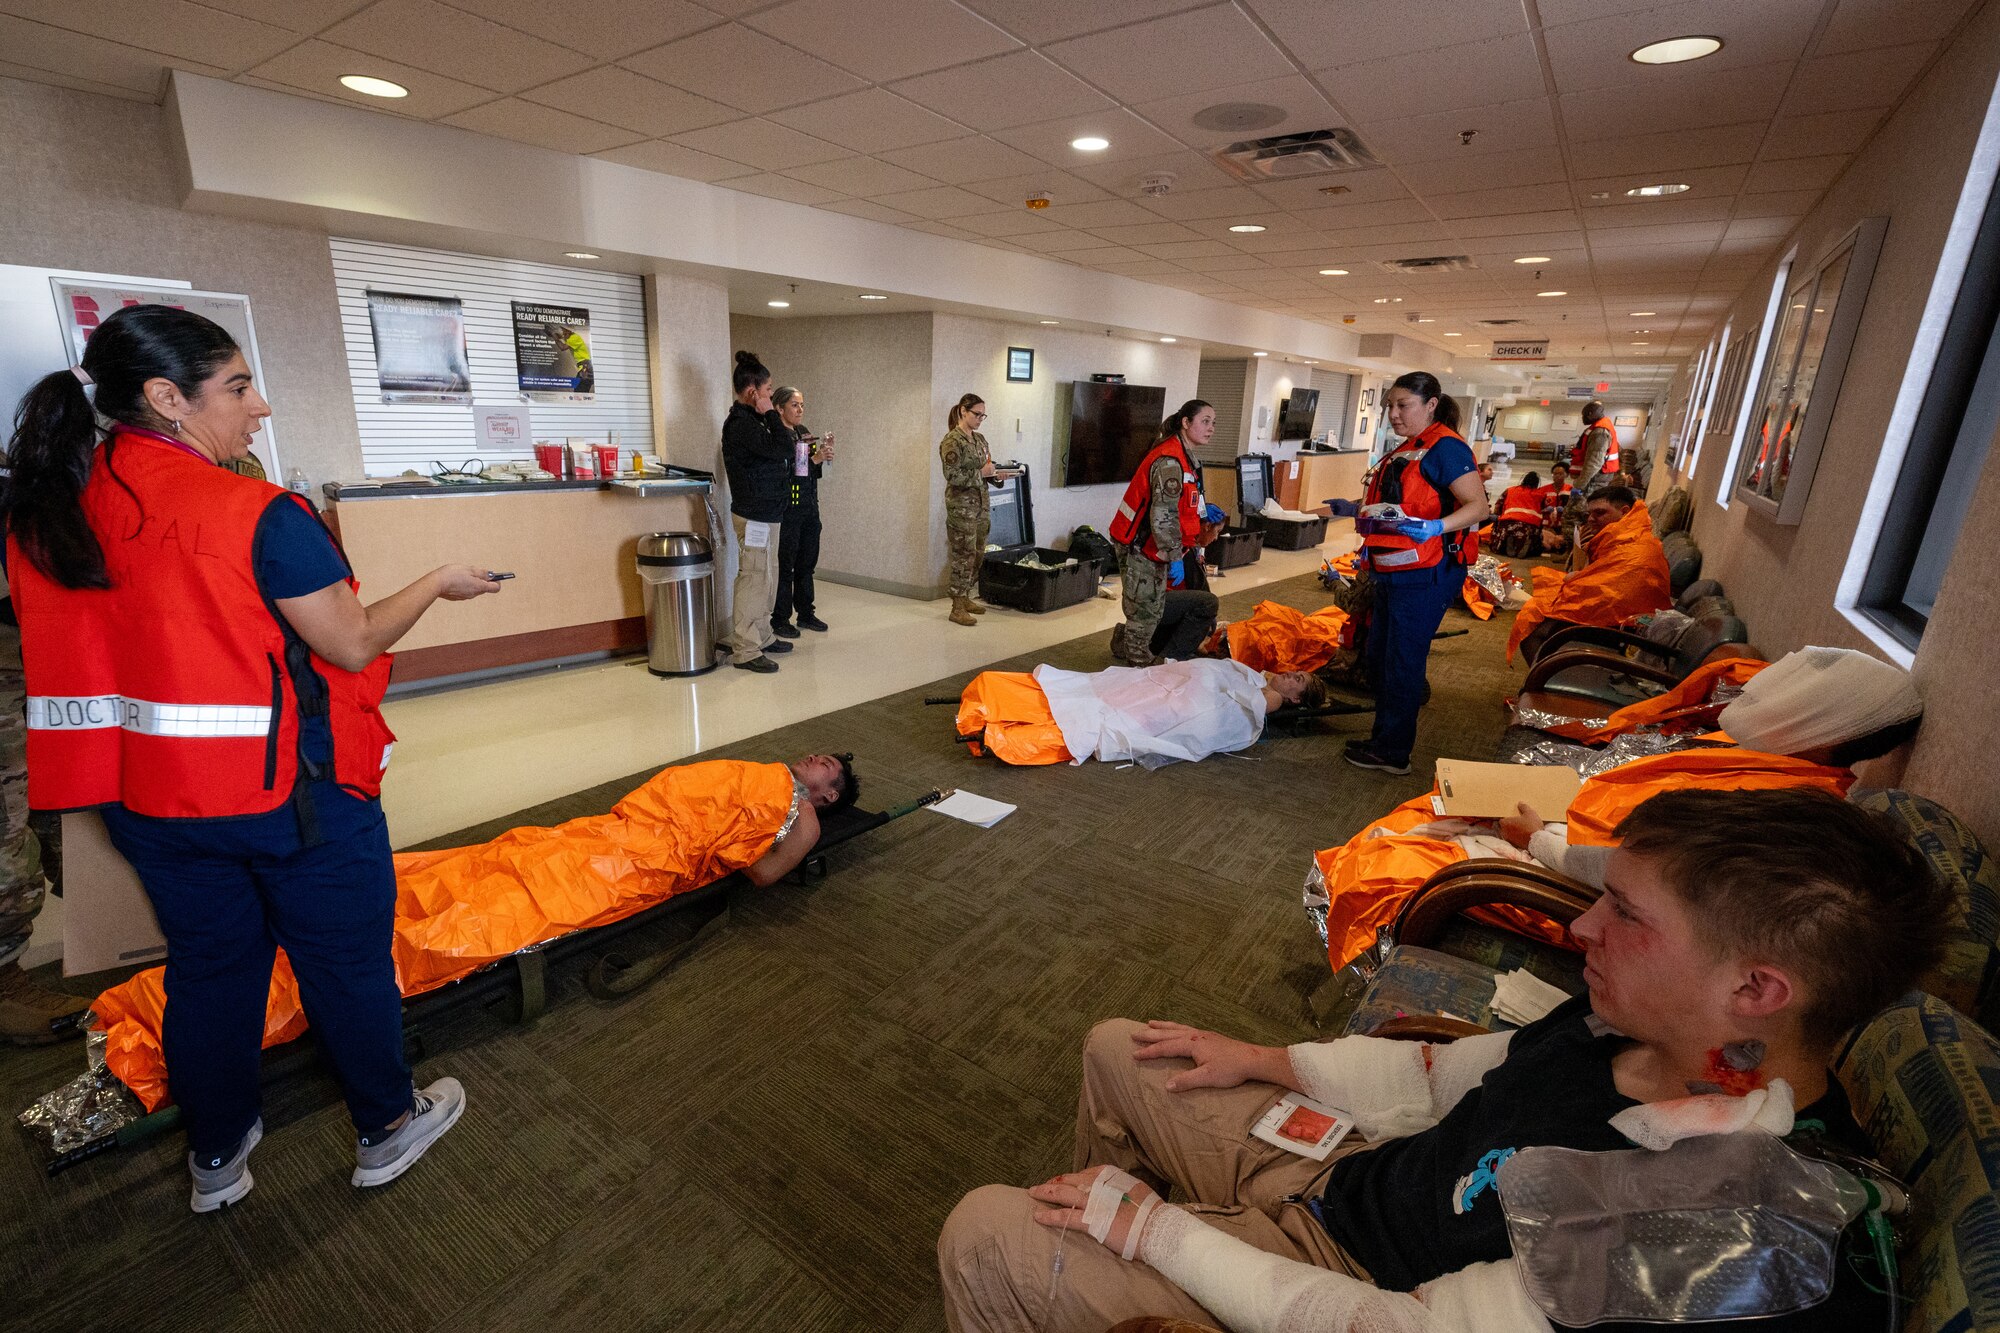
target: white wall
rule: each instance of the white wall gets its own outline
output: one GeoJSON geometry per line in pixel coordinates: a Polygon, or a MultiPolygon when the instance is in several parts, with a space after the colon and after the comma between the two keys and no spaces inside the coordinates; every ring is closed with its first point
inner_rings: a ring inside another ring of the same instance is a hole
{"type": "Polygon", "coordinates": [[[670,462],[709,470],[715,465],[722,422],[730,405],[733,360],[727,287],[720,281],[703,277],[660,272],[646,278],[648,338],[654,396],[654,433],[658,455],[670,462]]]}
{"type": "MultiPolygon", "coordinates": [[[[1574,443],[1583,430],[1581,415],[1582,403],[1552,398],[1550,407],[1542,408],[1537,400],[1503,409],[1499,416],[1498,433],[1509,442],[1555,443],[1566,447],[1574,443]]],[[[1606,401],[1606,411],[1615,419],[1636,413],[1640,420],[1638,426],[1616,426],[1622,451],[1643,443],[1650,409],[1643,405],[1606,401]]]]}

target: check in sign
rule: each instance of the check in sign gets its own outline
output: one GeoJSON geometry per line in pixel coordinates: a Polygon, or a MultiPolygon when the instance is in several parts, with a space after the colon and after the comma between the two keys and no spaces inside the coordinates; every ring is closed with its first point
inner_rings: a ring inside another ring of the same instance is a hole
{"type": "Polygon", "coordinates": [[[1545,361],[1549,339],[1534,340],[1495,340],[1488,359],[1495,362],[1510,361],[1545,361]]]}

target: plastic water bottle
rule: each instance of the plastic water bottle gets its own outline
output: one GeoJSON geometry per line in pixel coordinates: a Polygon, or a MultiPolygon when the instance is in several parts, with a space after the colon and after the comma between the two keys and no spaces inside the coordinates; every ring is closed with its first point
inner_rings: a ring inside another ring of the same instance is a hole
{"type": "Polygon", "coordinates": [[[301,468],[295,466],[288,470],[286,477],[286,484],[288,489],[303,496],[310,498],[311,486],[307,476],[301,468]]]}

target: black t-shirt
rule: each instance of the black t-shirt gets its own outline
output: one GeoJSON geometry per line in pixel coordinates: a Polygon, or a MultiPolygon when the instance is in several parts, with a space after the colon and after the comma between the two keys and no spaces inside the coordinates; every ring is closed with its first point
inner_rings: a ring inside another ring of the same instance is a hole
{"type": "MultiPolygon", "coordinates": [[[[1578,997],[1516,1033],[1506,1059],[1429,1130],[1354,1154],[1335,1166],[1319,1208],[1330,1234],[1384,1290],[1407,1291],[1444,1274],[1512,1255],[1493,1174],[1514,1150],[1537,1145],[1606,1152],[1633,1146],[1608,1123],[1614,1114],[1638,1104],[1616,1091],[1611,1061],[1626,1039],[1593,1033],[1587,999],[1578,997]]],[[[1875,1333],[1885,1325],[1886,1301],[1868,1290],[1848,1265],[1844,1245],[1833,1293],[1825,1303],[1788,1316],[1702,1325],[1777,1333],[1854,1329],[1875,1333]]],[[[1863,1154],[1871,1151],[1838,1084],[1829,1080],[1826,1096],[1798,1112],[1797,1120],[1822,1122],[1831,1142],[1863,1154]]],[[[1660,1326],[1601,1322],[1594,1329],[1652,1333],[1660,1326]]]]}

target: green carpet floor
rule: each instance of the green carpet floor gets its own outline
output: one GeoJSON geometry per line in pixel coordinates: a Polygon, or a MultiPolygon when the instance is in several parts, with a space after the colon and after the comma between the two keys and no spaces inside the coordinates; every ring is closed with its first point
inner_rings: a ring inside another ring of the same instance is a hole
{"type": "MultiPolygon", "coordinates": [[[[1337,718],[1198,765],[1009,769],[950,743],[950,708],[921,706],[923,696],[958,693],[958,676],[713,750],[702,758],[784,759],[815,750],[853,749],[873,809],[945,784],[1020,806],[992,831],[920,812],[834,851],[829,879],[735,893],[726,929],[647,990],[608,1004],[582,990],[582,961],[553,969],[549,1012],[526,1028],[471,1005],[428,1027],[420,1078],[455,1074],[470,1091],[465,1120],[410,1174],[384,1190],[351,1189],[352,1131],[331,1080],[312,1070],[266,1089],[266,1139],[252,1159],[257,1188],[240,1206],[206,1218],[190,1214],[178,1135],[46,1179],[39,1146],[17,1130],[0,1137],[0,1329],[409,1333],[506,1329],[941,1331],[933,1248],[940,1223],[965,1190],[992,1181],[1032,1183],[1067,1165],[1081,1037],[1102,1016],[1167,1017],[1272,1042],[1310,1038],[1329,989],[1325,959],[1299,906],[1308,857],[1424,787],[1437,754],[1490,757],[1502,727],[1504,619],[1483,625],[1454,610],[1445,625],[1472,633],[1437,642],[1415,773],[1402,779],[1351,769],[1338,756],[1368,717],[1337,718]]],[[[12,1113],[82,1069],[82,1047],[0,1052],[0,1105],[12,1113]]],[[[604,810],[648,775],[638,774],[438,840],[443,846],[604,810]]],[[[1310,610],[1326,602],[1312,578],[1224,596],[1225,618],[1266,597],[1310,610]]],[[[1104,634],[995,666],[1104,666],[1104,634]]],[[[676,933],[668,921],[620,942],[632,954],[676,933]]]]}

